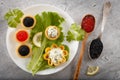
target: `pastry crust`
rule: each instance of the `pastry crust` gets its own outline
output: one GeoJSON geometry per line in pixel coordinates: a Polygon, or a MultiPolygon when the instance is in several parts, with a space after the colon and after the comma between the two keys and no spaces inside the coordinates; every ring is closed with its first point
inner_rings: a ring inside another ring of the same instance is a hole
{"type": "Polygon", "coordinates": [[[16,50],[17,56],[21,58],[27,58],[31,56],[32,54],[32,52],[30,46],[27,44],[22,44],[18,46],[16,50]],[[19,47],[23,45],[26,45],[29,49],[30,50],[28,54],[25,56],[23,56],[19,54],[18,49],[21,48],[19,47]]]}
{"type": "Polygon", "coordinates": [[[30,36],[27,30],[23,29],[20,29],[16,31],[15,34],[15,40],[20,43],[24,43],[27,42],[30,36]],[[27,33],[28,37],[27,39],[23,41],[19,41],[17,38],[17,36],[16,36],[18,32],[20,32],[21,31],[25,31],[27,33]]]}
{"type": "Polygon", "coordinates": [[[45,36],[50,40],[55,40],[59,38],[60,34],[60,29],[58,27],[54,26],[48,26],[45,31],[45,36]],[[48,29],[52,27],[55,28],[57,31],[57,36],[55,37],[49,37],[48,34],[48,29]]]}
{"type": "Polygon", "coordinates": [[[21,19],[21,26],[26,29],[30,29],[34,28],[36,24],[36,20],[34,16],[30,15],[24,15],[21,19]],[[29,17],[33,19],[34,21],[33,25],[29,27],[27,27],[23,24],[23,20],[27,17],[29,17]]]}
{"type": "Polygon", "coordinates": [[[66,56],[68,55],[68,51],[67,50],[63,50],[65,49],[63,45],[59,46],[55,44],[52,44],[51,47],[47,47],[45,50],[45,52],[43,56],[44,59],[48,61],[48,65],[51,66],[57,66],[65,62],[66,62],[66,56]],[[51,61],[51,58],[49,58],[50,51],[53,49],[57,48],[61,49],[63,53],[62,52],[61,59],[59,59],[56,63],[51,61]]]}

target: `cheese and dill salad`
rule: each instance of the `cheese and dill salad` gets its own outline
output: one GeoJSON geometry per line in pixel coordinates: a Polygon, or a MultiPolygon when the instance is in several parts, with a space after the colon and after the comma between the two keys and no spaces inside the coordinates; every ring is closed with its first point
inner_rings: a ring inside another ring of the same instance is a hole
{"type": "Polygon", "coordinates": [[[61,26],[62,23],[65,22],[65,19],[55,12],[42,12],[41,14],[37,13],[35,14],[37,15],[30,15],[24,14],[21,10],[17,9],[12,9],[14,10],[9,10],[5,15],[4,17],[10,27],[16,29],[16,31],[15,35],[17,43],[21,44],[16,48],[16,54],[18,54],[20,58],[30,58],[30,60],[26,67],[29,71],[31,71],[33,75],[37,73],[39,71],[51,68],[54,68],[64,63],[69,59],[69,55],[70,53],[69,48],[67,45],[63,44],[63,42],[65,39],[69,42],[74,40],[79,41],[84,39],[85,33],[85,32],[81,27],[74,23],[75,24],[72,24],[68,30],[67,34],[64,34],[62,31],[63,27],[67,27],[65,26],[61,26]],[[17,29],[18,25],[20,25],[20,29],[17,29]],[[30,46],[31,45],[33,46],[30,46]]]}

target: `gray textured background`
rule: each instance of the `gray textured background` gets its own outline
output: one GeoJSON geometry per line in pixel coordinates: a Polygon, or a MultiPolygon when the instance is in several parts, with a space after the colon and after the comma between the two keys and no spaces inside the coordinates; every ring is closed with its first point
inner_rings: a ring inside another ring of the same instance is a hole
{"type": "MultiPolygon", "coordinates": [[[[91,36],[89,37],[88,44],[89,42],[89,41],[97,37],[100,31],[100,25],[102,13],[102,6],[105,0],[0,0],[0,80],[7,79],[11,79],[9,80],[15,79],[15,80],[19,79],[24,80],[41,80],[48,79],[55,80],[53,79],[60,80],[58,79],[65,80],[72,80],[73,75],[75,68],[76,63],[78,59],[79,51],[78,49],[78,52],[75,58],[68,67],[67,67],[63,70],[57,73],[51,75],[43,76],[34,76],[34,77],[30,74],[22,70],[18,67],[15,64],[10,58],[6,48],[6,44],[5,40],[6,38],[7,24],[3,17],[6,12],[11,8],[11,9],[16,8],[23,9],[32,5],[45,3],[46,4],[50,4],[62,9],[68,13],[74,20],[76,23],[80,24],[82,18],[85,14],[89,14],[89,13],[94,15],[96,19],[96,24],[95,29],[91,36]]],[[[112,4],[112,9],[111,11],[105,27],[104,33],[102,37],[102,40],[104,44],[104,49],[99,59],[92,61],[89,60],[87,53],[87,47],[85,53],[81,69],[81,73],[79,77],[79,79],[93,80],[94,79],[101,80],[105,79],[106,80],[120,80],[120,0],[110,0],[112,4]],[[100,66],[100,72],[96,75],[91,77],[87,76],[86,75],[86,70],[88,65],[96,65],[100,66]]],[[[81,46],[81,41],[80,44],[81,46]]]]}

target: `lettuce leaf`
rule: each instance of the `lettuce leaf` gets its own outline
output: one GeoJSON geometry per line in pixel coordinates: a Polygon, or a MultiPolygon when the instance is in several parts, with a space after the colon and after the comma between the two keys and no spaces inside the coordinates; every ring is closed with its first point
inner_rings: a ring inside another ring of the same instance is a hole
{"type": "Polygon", "coordinates": [[[35,46],[34,46],[33,50],[32,48],[33,54],[31,60],[27,66],[27,69],[32,71],[32,73],[33,75],[40,70],[41,66],[44,66],[42,65],[45,61],[46,62],[43,58],[44,48],[45,50],[46,44],[46,40],[48,39],[44,38],[44,40],[43,40],[41,48],[39,48],[35,46]]]}
{"type": "Polygon", "coordinates": [[[75,24],[72,24],[68,32],[67,33],[66,40],[69,42],[73,40],[79,41],[84,39],[85,34],[86,34],[84,30],[78,25],[74,23],[75,24]]]}
{"type": "Polygon", "coordinates": [[[61,25],[64,21],[64,18],[60,16],[55,12],[43,12],[40,16],[38,13],[35,17],[36,19],[36,23],[35,27],[31,30],[30,35],[30,41],[32,42],[33,37],[37,32],[41,32],[41,31],[43,32],[42,36],[42,40],[41,44],[42,44],[41,48],[37,48],[33,43],[33,49],[32,47],[33,54],[31,59],[27,66],[28,70],[32,71],[32,73],[33,75],[39,71],[42,70],[49,68],[53,68],[52,67],[48,65],[47,61],[43,59],[43,56],[45,48],[52,45],[54,43],[58,45],[59,45],[63,42],[64,38],[64,34],[63,34],[61,25]],[[48,40],[45,36],[44,32],[45,32],[46,27],[51,26],[53,26],[51,25],[56,26],[61,29],[61,32],[60,37],[56,40],[48,40]]]}
{"type": "MultiPolygon", "coordinates": [[[[52,26],[56,26],[59,27],[62,31],[62,27],[59,25],[65,21],[63,17],[59,16],[56,12],[43,12],[40,16],[38,13],[35,17],[36,19],[36,23],[35,27],[31,30],[30,35],[30,41],[32,41],[33,37],[37,32],[42,32],[40,31],[44,32],[46,28],[46,27],[50,26],[54,25],[52,26]]],[[[61,32],[61,34],[62,34],[62,33],[61,32]]]]}
{"type": "MultiPolygon", "coordinates": [[[[63,44],[61,45],[64,45],[66,51],[67,49],[68,53],[70,52],[69,47],[67,45],[63,44]]],[[[68,60],[69,56],[68,54],[66,57],[66,60],[68,60]]]]}
{"type": "Polygon", "coordinates": [[[17,26],[20,22],[20,18],[24,15],[22,11],[18,9],[12,9],[14,10],[9,10],[5,15],[4,17],[6,21],[7,19],[7,22],[9,26],[9,27],[16,28],[17,26]]]}

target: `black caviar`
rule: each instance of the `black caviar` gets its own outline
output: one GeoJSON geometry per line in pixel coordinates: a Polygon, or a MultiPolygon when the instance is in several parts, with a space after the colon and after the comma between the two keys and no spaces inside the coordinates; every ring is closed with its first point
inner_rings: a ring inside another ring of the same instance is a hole
{"type": "Polygon", "coordinates": [[[100,39],[101,38],[96,38],[98,39],[95,39],[91,42],[90,47],[90,57],[93,59],[95,59],[99,57],[100,56],[103,49],[103,45],[100,39]]]}
{"type": "Polygon", "coordinates": [[[22,56],[27,56],[30,52],[30,50],[28,46],[26,45],[21,45],[18,49],[19,54],[22,56]]]}
{"type": "Polygon", "coordinates": [[[25,17],[23,21],[24,26],[29,27],[33,26],[34,22],[34,19],[31,17],[25,17]]]}

